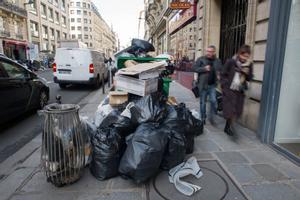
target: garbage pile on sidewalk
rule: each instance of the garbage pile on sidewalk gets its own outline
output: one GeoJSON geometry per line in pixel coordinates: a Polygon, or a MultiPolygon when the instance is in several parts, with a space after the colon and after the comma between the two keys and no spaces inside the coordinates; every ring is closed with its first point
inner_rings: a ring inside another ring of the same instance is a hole
{"type": "Polygon", "coordinates": [[[153,93],[144,97],[129,102],[117,107],[112,107],[109,103],[107,98],[99,105],[95,123],[97,127],[97,131],[91,135],[92,151],[92,157],[90,165],[91,172],[97,179],[104,180],[119,175],[126,178],[131,178],[137,183],[145,182],[156,174],[160,169],[165,170],[169,170],[184,161],[185,155],[193,152],[194,137],[203,133],[203,127],[201,121],[195,118],[190,111],[186,108],[185,104],[173,105],[169,105],[166,98],[158,93],[153,93]]]}
{"type": "Polygon", "coordinates": [[[124,178],[131,179],[137,183],[142,183],[154,176],[161,170],[170,170],[184,161],[185,155],[193,153],[194,143],[194,137],[203,133],[203,123],[183,103],[177,104],[176,99],[168,96],[169,82],[162,79],[168,75],[165,62],[153,59],[149,63],[139,57],[127,67],[119,70],[115,78],[114,85],[115,91],[111,91],[98,107],[93,124],[86,119],[78,116],[78,107],[55,106],[50,107],[61,109],[56,111],[48,110],[45,122],[45,128],[43,134],[43,147],[42,164],[45,169],[48,180],[58,186],[71,183],[78,179],[81,173],[83,164],[88,165],[93,176],[100,180],[108,179],[120,175],[124,178]],[[76,177],[70,181],[64,181],[63,174],[69,180],[74,169],[78,169],[76,177]],[[70,115],[69,119],[64,122],[66,115],[70,115]],[[78,127],[82,128],[79,134],[78,127]],[[52,143],[58,146],[51,147],[52,143]]]}

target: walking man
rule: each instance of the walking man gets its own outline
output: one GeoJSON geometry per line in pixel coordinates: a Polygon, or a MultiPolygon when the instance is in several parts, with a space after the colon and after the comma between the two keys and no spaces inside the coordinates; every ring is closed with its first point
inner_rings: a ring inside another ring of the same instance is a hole
{"type": "Polygon", "coordinates": [[[217,83],[220,78],[220,72],[222,65],[221,61],[217,58],[216,57],[216,48],[214,45],[210,45],[206,50],[206,55],[199,58],[197,60],[192,67],[192,70],[197,73],[198,73],[198,80],[197,85],[199,90],[200,98],[200,108],[201,118],[204,124],[205,124],[206,120],[206,108],[207,96],[209,96],[210,106],[210,113],[209,120],[212,125],[215,125],[215,120],[214,122],[215,115],[217,111],[216,88],[217,83]]]}

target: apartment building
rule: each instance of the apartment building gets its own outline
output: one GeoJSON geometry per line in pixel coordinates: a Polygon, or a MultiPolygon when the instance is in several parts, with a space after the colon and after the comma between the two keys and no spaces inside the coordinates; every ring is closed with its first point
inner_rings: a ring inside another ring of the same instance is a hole
{"type": "Polygon", "coordinates": [[[60,40],[65,39],[69,39],[69,13],[68,15],[69,0],[35,0],[34,3],[27,6],[28,15],[28,19],[29,35],[30,48],[38,49],[38,52],[55,52],[55,50],[58,46],[60,40]]]}
{"type": "Polygon", "coordinates": [[[27,38],[27,13],[25,9],[25,4],[27,0],[1,0],[0,3],[0,52],[13,59],[19,60],[23,60],[27,58],[27,45],[28,47],[27,38]]]}

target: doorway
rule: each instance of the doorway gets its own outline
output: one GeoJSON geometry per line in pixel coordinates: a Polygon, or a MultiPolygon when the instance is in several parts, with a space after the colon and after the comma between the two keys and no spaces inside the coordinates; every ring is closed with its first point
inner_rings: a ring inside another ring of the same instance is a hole
{"type": "Polygon", "coordinates": [[[219,55],[220,59],[224,62],[229,58],[231,58],[245,42],[246,34],[247,11],[248,9],[248,0],[223,0],[221,7],[221,20],[220,43],[220,50],[219,55]]]}

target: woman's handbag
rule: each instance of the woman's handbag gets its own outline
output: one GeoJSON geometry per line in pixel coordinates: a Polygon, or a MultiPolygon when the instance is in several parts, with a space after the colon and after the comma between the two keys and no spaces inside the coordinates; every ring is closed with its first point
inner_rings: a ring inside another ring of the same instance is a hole
{"type": "Polygon", "coordinates": [[[200,94],[199,96],[199,87],[198,89],[197,81],[194,80],[192,83],[192,91],[197,99],[198,97],[199,99],[200,94]]]}

